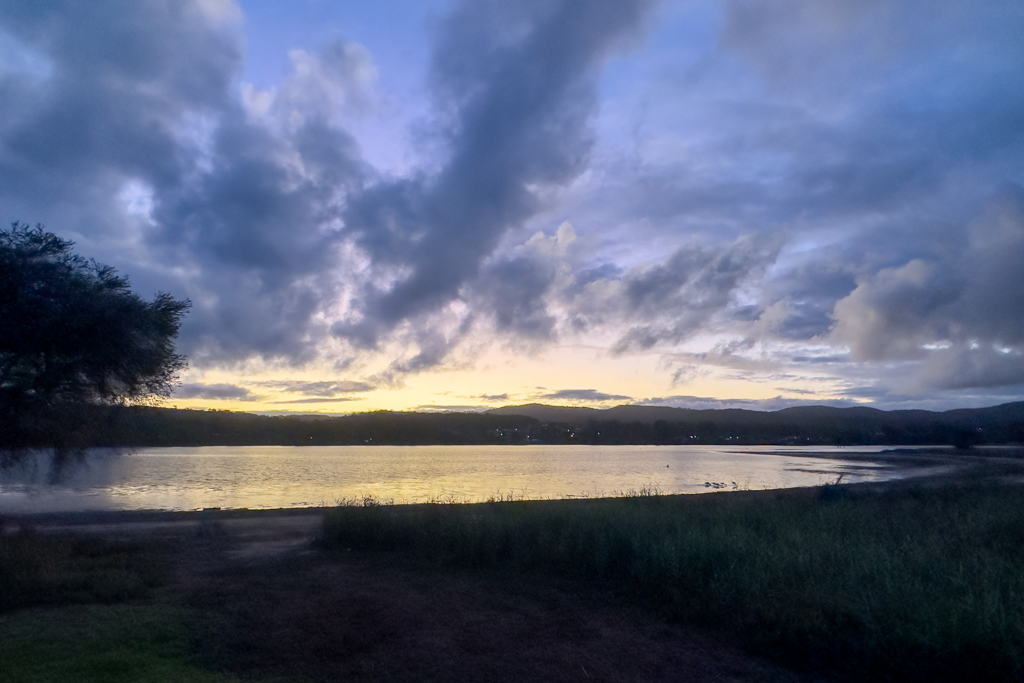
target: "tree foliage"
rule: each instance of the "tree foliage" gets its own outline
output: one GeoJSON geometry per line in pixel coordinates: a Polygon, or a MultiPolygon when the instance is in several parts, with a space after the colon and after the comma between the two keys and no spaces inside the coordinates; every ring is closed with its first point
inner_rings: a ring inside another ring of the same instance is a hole
{"type": "Polygon", "coordinates": [[[16,223],[8,230],[0,231],[0,421],[0,446],[40,445],[41,429],[70,429],[71,425],[52,425],[52,417],[71,415],[75,406],[150,403],[169,394],[179,373],[186,367],[186,358],[175,353],[173,342],[190,303],[160,292],[150,303],[131,291],[128,281],[113,269],[72,253],[73,243],[43,229],[16,223]]]}

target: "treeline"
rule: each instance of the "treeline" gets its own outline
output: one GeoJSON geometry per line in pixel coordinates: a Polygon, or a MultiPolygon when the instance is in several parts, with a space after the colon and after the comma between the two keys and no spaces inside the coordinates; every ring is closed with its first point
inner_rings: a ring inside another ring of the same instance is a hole
{"type": "Polygon", "coordinates": [[[167,409],[147,407],[97,409],[88,445],[99,447],[165,447],[268,445],[297,446],[346,445],[510,444],[528,443],[528,431],[537,427],[537,420],[525,416],[502,416],[474,413],[411,413],[382,411],[335,417],[305,416],[265,416],[238,412],[167,409]]]}
{"type": "Polygon", "coordinates": [[[741,410],[697,410],[644,406],[622,406],[601,411],[543,406],[524,406],[493,411],[508,415],[517,410],[542,420],[536,435],[547,443],[683,445],[687,444],[720,445],[954,445],[959,447],[1024,443],[1024,401],[994,407],[936,412],[916,410],[888,411],[860,407],[838,408],[819,406],[796,407],[773,412],[741,410]]]}
{"type": "Polygon", "coordinates": [[[594,421],[585,425],[543,424],[534,432],[539,439],[548,443],[575,443],[599,445],[630,444],[675,445],[911,445],[952,445],[963,448],[986,444],[1024,443],[1024,422],[994,426],[988,429],[951,423],[909,424],[896,421],[865,424],[854,421],[834,421],[812,424],[790,423],[742,424],[705,421],[693,423],[659,420],[653,423],[608,421],[594,421]]]}
{"type": "Polygon", "coordinates": [[[381,411],[343,416],[270,416],[222,411],[181,410],[146,407],[93,407],[89,420],[76,420],[90,426],[76,435],[76,447],[118,447],[283,445],[343,445],[574,444],[597,445],[632,444],[673,445],[951,445],[966,447],[974,445],[1024,443],[1024,402],[988,408],[937,413],[925,411],[883,411],[860,408],[843,409],[819,407],[794,408],[775,412],[732,410],[697,411],[631,406],[626,410],[574,412],[556,411],[540,412],[538,407],[522,407],[540,417],[516,413],[513,407],[487,413],[414,413],[381,411]]]}

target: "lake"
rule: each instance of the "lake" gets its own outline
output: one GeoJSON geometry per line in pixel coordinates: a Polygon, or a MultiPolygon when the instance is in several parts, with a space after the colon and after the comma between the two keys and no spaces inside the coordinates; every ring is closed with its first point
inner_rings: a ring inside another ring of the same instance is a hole
{"type": "Polygon", "coordinates": [[[0,512],[17,513],[98,510],[192,510],[206,508],[280,508],[331,505],[368,496],[397,503],[429,502],[433,500],[477,502],[493,497],[555,498],[613,496],[651,486],[662,493],[702,493],[723,490],[755,490],[822,485],[843,476],[846,483],[900,478],[926,472],[922,469],[897,468],[881,460],[841,460],[842,452],[873,453],[885,447],[846,449],[822,447],[637,446],[533,446],[407,446],[151,448],[125,453],[91,451],[55,472],[48,458],[38,454],[0,471],[0,512]],[[813,453],[831,453],[833,457],[813,457],[813,453]]]}

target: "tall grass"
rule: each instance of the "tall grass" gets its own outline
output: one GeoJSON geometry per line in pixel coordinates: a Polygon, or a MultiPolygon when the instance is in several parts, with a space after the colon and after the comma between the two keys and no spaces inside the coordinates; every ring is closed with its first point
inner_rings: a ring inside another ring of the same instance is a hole
{"type": "Polygon", "coordinates": [[[475,504],[338,507],[325,515],[323,539],[330,548],[372,550],[406,550],[445,563],[494,571],[539,572],[601,582],[617,587],[683,621],[715,628],[762,652],[815,668],[856,673],[855,678],[958,680],[969,677],[1021,681],[1024,670],[1024,488],[975,484],[939,487],[920,485],[880,491],[851,487],[692,496],[651,496],[593,500],[499,502],[475,504]]]}

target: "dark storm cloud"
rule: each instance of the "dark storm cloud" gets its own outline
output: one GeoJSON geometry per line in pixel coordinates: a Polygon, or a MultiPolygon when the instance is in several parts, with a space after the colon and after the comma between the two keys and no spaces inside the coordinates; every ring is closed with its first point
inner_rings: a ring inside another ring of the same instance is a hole
{"type": "Polygon", "coordinates": [[[196,398],[202,399],[251,401],[258,400],[259,397],[253,394],[246,388],[231,384],[221,383],[216,384],[184,383],[174,390],[173,398],[187,399],[196,398]]]}
{"type": "MultiPolygon", "coordinates": [[[[493,252],[504,232],[520,225],[542,207],[541,188],[564,185],[584,170],[593,141],[587,124],[595,106],[594,79],[601,59],[635,31],[648,3],[644,0],[601,0],[581,4],[564,0],[553,2],[465,2],[441,25],[433,58],[433,89],[450,155],[438,173],[376,185],[349,202],[345,212],[346,228],[377,263],[393,266],[400,275],[389,287],[369,287],[360,294],[365,318],[356,325],[335,325],[335,332],[370,347],[402,321],[439,308],[457,296],[462,285],[477,275],[482,261],[493,252]]],[[[529,291],[512,293],[508,310],[498,312],[499,326],[518,325],[532,295],[529,291]]],[[[539,277],[524,263],[506,263],[506,278],[536,288],[539,277]]],[[[542,315],[528,321],[529,334],[542,337],[550,333],[550,322],[542,315]]]]}
{"type": "Polygon", "coordinates": [[[14,71],[0,74],[0,92],[7,104],[0,113],[3,144],[0,171],[5,202],[30,206],[50,201],[85,200],[84,210],[103,210],[107,206],[93,206],[98,174],[137,174],[161,183],[175,183],[182,174],[173,130],[181,116],[192,109],[222,108],[230,79],[240,63],[240,55],[232,38],[215,29],[193,4],[153,0],[104,3],[5,3],[0,9],[0,27],[46,64],[46,75],[14,71]]]}
{"type": "Polygon", "coordinates": [[[280,355],[299,362],[313,351],[307,337],[317,334],[312,316],[337,294],[338,286],[330,271],[337,265],[336,234],[324,228],[336,213],[336,194],[359,182],[355,145],[347,134],[318,121],[304,123],[286,143],[268,134],[264,129],[247,123],[242,111],[226,111],[212,148],[211,171],[195,184],[166,191],[154,215],[162,229],[152,238],[164,253],[180,252],[182,259],[201,266],[209,289],[217,294],[218,300],[193,312],[206,329],[198,331],[204,347],[231,357],[244,357],[254,352],[269,356],[280,355]],[[302,166],[301,174],[290,168],[285,158],[293,152],[302,166]]]}
{"type": "Polygon", "coordinates": [[[544,394],[538,397],[542,399],[564,400],[588,402],[621,401],[633,401],[632,397],[622,395],[608,394],[592,389],[564,389],[544,394]]]}
{"type": "MultiPolygon", "coordinates": [[[[363,67],[360,52],[328,45],[321,63],[315,55],[302,57],[316,66],[284,83],[262,121],[243,107],[231,90],[241,66],[240,43],[228,16],[216,16],[217,2],[130,1],[109,3],[9,3],[0,8],[0,28],[20,41],[48,66],[44,73],[0,73],[0,98],[20,103],[0,112],[0,204],[7,213],[44,221],[59,234],[79,235],[79,248],[130,273],[137,288],[167,289],[193,300],[193,308],[182,329],[182,349],[200,359],[231,360],[256,354],[299,362],[309,358],[325,328],[313,318],[339,292],[335,276],[337,210],[345,194],[361,186],[364,171],[353,138],[330,123],[331,106],[363,67]],[[122,201],[126,188],[135,194],[139,215],[129,215],[122,201]]],[[[230,16],[233,7],[223,2],[218,10],[230,16]]]]}

